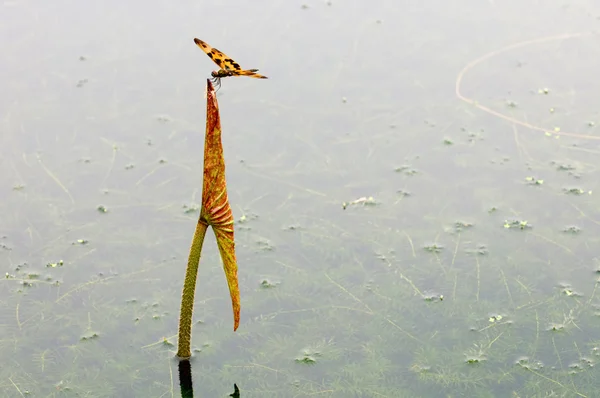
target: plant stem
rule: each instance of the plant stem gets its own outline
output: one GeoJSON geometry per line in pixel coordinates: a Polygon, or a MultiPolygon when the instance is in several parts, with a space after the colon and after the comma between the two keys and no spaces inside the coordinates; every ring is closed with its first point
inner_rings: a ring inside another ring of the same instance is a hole
{"type": "Polygon", "coordinates": [[[201,218],[198,221],[190,249],[182,294],[182,299],[180,311],[179,327],[178,348],[177,356],[181,358],[191,358],[191,334],[194,300],[196,281],[203,242],[208,226],[201,218]]]}

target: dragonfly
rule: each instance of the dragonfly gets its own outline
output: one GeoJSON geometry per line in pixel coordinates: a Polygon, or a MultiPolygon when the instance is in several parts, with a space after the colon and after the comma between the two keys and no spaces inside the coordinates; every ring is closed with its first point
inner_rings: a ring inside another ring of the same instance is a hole
{"type": "Polygon", "coordinates": [[[240,65],[230,57],[217,49],[209,45],[200,39],[194,38],[195,44],[207,54],[220,68],[219,70],[213,71],[211,73],[213,83],[220,89],[221,83],[221,78],[232,76],[248,76],[253,78],[266,79],[268,77],[256,73],[259,69],[250,69],[246,70],[242,69],[240,65]]]}

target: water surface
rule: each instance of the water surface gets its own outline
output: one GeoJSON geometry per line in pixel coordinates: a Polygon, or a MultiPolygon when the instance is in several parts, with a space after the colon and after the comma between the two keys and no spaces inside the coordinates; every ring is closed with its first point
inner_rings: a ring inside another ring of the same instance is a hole
{"type": "Polygon", "coordinates": [[[0,4],[0,39],[2,86],[0,93],[0,269],[6,276],[0,285],[0,388],[5,396],[167,397],[180,395],[175,350],[181,286],[201,193],[205,80],[216,66],[192,43],[196,36],[234,57],[245,68],[259,68],[270,80],[227,78],[219,92],[230,201],[235,213],[242,310],[241,327],[233,333],[229,298],[213,235],[205,242],[196,295],[192,372],[196,396],[228,396],[236,382],[243,397],[493,397],[592,396],[600,386],[595,367],[600,355],[597,288],[600,226],[598,192],[600,148],[598,92],[600,6],[590,1],[525,3],[519,1],[397,2],[180,2],[29,2],[15,0],[0,4]]]}

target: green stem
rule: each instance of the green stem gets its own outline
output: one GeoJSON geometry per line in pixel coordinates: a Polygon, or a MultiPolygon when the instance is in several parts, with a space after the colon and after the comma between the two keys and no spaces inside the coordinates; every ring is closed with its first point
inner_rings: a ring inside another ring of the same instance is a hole
{"type": "Polygon", "coordinates": [[[191,334],[194,300],[196,282],[203,241],[208,227],[208,225],[203,221],[201,216],[197,224],[190,249],[182,294],[182,299],[180,311],[179,327],[178,348],[177,356],[181,358],[191,358],[191,334]]]}

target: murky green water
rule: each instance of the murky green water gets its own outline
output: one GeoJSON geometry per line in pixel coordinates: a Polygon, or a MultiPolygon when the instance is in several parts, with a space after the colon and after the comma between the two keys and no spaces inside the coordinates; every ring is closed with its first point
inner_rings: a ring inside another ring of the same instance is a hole
{"type": "Polygon", "coordinates": [[[242,397],[594,397],[600,385],[595,366],[600,359],[598,281],[600,266],[600,169],[599,44],[600,6],[590,1],[532,3],[472,1],[401,4],[397,2],[194,2],[172,3],[63,1],[38,4],[16,0],[0,4],[0,86],[0,272],[0,389],[2,397],[180,397],[178,363],[174,358],[181,286],[201,193],[204,122],[204,81],[215,67],[191,40],[196,36],[226,52],[247,68],[259,68],[270,80],[227,78],[219,92],[230,201],[234,209],[242,307],[241,327],[234,333],[228,292],[212,233],[205,243],[198,282],[193,341],[192,375],[196,397],[227,397],[236,382],[242,397]]]}

